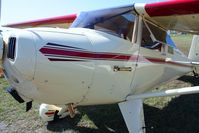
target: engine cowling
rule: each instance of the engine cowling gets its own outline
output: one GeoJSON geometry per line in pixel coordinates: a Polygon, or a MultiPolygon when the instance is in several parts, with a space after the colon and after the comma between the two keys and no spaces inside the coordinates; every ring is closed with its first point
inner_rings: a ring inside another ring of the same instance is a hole
{"type": "MultiPolygon", "coordinates": [[[[25,96],[24,94],[28,94],[28,96],[30,96],[32,91],[29,90],[27,86],[33,80],[35,71],[35,65],[36,57],[34,37],[32,33],[28,31],[24,30],[15,30],[17,31],[8,32],[4,33],[3,38],[5,45],[3,57],[3,61],[2,64],[4,71],[5,75],[7,79],[11,85],[12,89],[13,87],[25,101],[30,101],[30,97],[25,96]],[[26,84],[27,85],[22,85],[22,84],[26,84]]],[[[0,49],[0,53],[1,55],[1,51],[0,49]]]]}

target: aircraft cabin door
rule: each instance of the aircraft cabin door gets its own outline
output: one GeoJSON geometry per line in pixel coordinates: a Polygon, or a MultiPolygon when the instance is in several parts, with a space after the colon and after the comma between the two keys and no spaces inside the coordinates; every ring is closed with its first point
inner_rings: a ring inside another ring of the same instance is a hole
{"type": "Polygon", "coordinates": [[[136,21],[136,16],[130,12],[120,16],[116,16],[117,18],[106,19],[108,20],[108,22],[104,21],[103,23],[97,24],[93,27],[97,27],[96,34],[94,34],[87,32],[87,36],[92,43],[95,51],[95,56],[98,56],[95,60],[95,70],[93,79],[92,84],[85,99],[84,104],[106,104],[119,102],[124,101],[127,95],[131,93],[131,84],[133,79],[140,46],[132,43],[133,33],[138,33],[133,30],[137,26],[136,21]],[[114,20],[114,26],[113,22],[114,20]],[[126,25],[126,27],[123,26],[126,25]]]}

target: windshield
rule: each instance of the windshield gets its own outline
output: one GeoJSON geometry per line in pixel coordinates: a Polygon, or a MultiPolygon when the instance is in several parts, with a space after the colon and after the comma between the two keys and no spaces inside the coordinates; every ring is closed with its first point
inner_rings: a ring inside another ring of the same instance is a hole
{"type": "Polygon", "coordinates": [[[133,6],[123,6],[125,7],[121,7],[109,9],[100,10],[96,11],[88,12],[81,13],[79,17],[75,21],[72,25],[71,27],[79,27],[93,29],[108,33],[116,36],[121,37],[125,39],[132,40],[132,36],[133,32],[135,17],[133,10],[132,12],[133,6]]]}

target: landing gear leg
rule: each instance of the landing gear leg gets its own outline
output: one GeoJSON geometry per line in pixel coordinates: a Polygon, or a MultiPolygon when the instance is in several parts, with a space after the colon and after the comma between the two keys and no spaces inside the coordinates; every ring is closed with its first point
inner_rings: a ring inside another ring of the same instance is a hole
{"type": "Polygon", "coordinates": [[[68,107],[68,111],[71,118],[74,118],[76,114],[76,112],[74,104],[69,104],[68,107]]]}
{"type": "Polygon", "coordinates": [[[145,126],[144,118],[143,105],[143,99],[133,99],[135,100],[130,100],[125,102],[119,103],[119,107],[121,111],[126,124],[129,131],[129,133],[146,133],[145,126]]]}

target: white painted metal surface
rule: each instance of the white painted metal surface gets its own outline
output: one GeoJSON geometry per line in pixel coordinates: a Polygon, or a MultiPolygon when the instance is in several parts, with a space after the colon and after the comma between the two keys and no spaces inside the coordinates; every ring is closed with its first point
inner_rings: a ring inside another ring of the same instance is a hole
{"type": "Polygon", "coordinates": [[[145,127],[144,119],[143,104],[143,100],[141,99],[133,99],[135,100],[124,101],[126,102],[119,103],[119,106],[125,121],[128,129],[129,133],[144,133],[146,132],[145,127]]]}
{"type": "MultiPolygon", "coordinates": [[[[41,28],[36,29],[30,29],[11,34],[11,36],[16,36],[18,38],[16,49],[16,57],[14,61],[6,59],[4,63],[4,67],[10,83],[20,92],[21,96],[31,99],[51,104],[63,104],[74,103],[78,105],[86,105],[116,103],[125,100],[126,96],[150,91],[152,87],[168,80],[184,74],[192,70],[192,67],[173,62],[185,59],[183,60],[188,60],[187,57],[184,57],[174,50],[174,54],[170,55],[168,52],[165,56],[160,52],[144,48],[140,48],[139,44],[141,35],[141,31],[139,31],[137,42],[136,44],[132,44],[131,42],[103,32],[86,29],[77,28],[65,30],[66,29],[41,28]],[[129,68],[131,71],[115,71],[114,67],[129,68]],[[53,49],[53,54],[47,53],[50,51],[51,53],[53,49]],[[165,59],[170,58],[169,61],[165,59]]],[[[139,29],[141,29],[142,21],[140,17],[140,24],[139,29]]]]}
{"type": "Polygon", "coordinates": [[[199,44],[198,46],[199,42],[199,36],[198,35],[194,35],[193,38],[190,50],[189,49],[189,53],[188,58],[192,60],[193,61],[198,62],[199,60],[199,44]]]}
{"type": "Polygon", "coordinates": [[[131,94],[130,85],[132,81],[135,70],[136,64],[136,59],[138,56],[139,45],[135,44],[134,45],[129,41],[104,33],[98,32],[95,34],[87,32],[87,36],[90,40],[92,43],[94,47],[94,51],[99,52],[117,53],[130,55],[134,60],[124,61],[118,61],[98,60],[94,61],[95,63],[95,68],[94,75],[91,87],[89,90],[87,96],[86,94],[86,99],[85,104],[98,104],[105,103],[103,104],[111,103],[115,103],[115,101],[122,101],[130,92],[131,94]],[[119,67],[130,68],[130,71],[114,71],[114,67],[117,67],[115,66],[119,67]]]}

